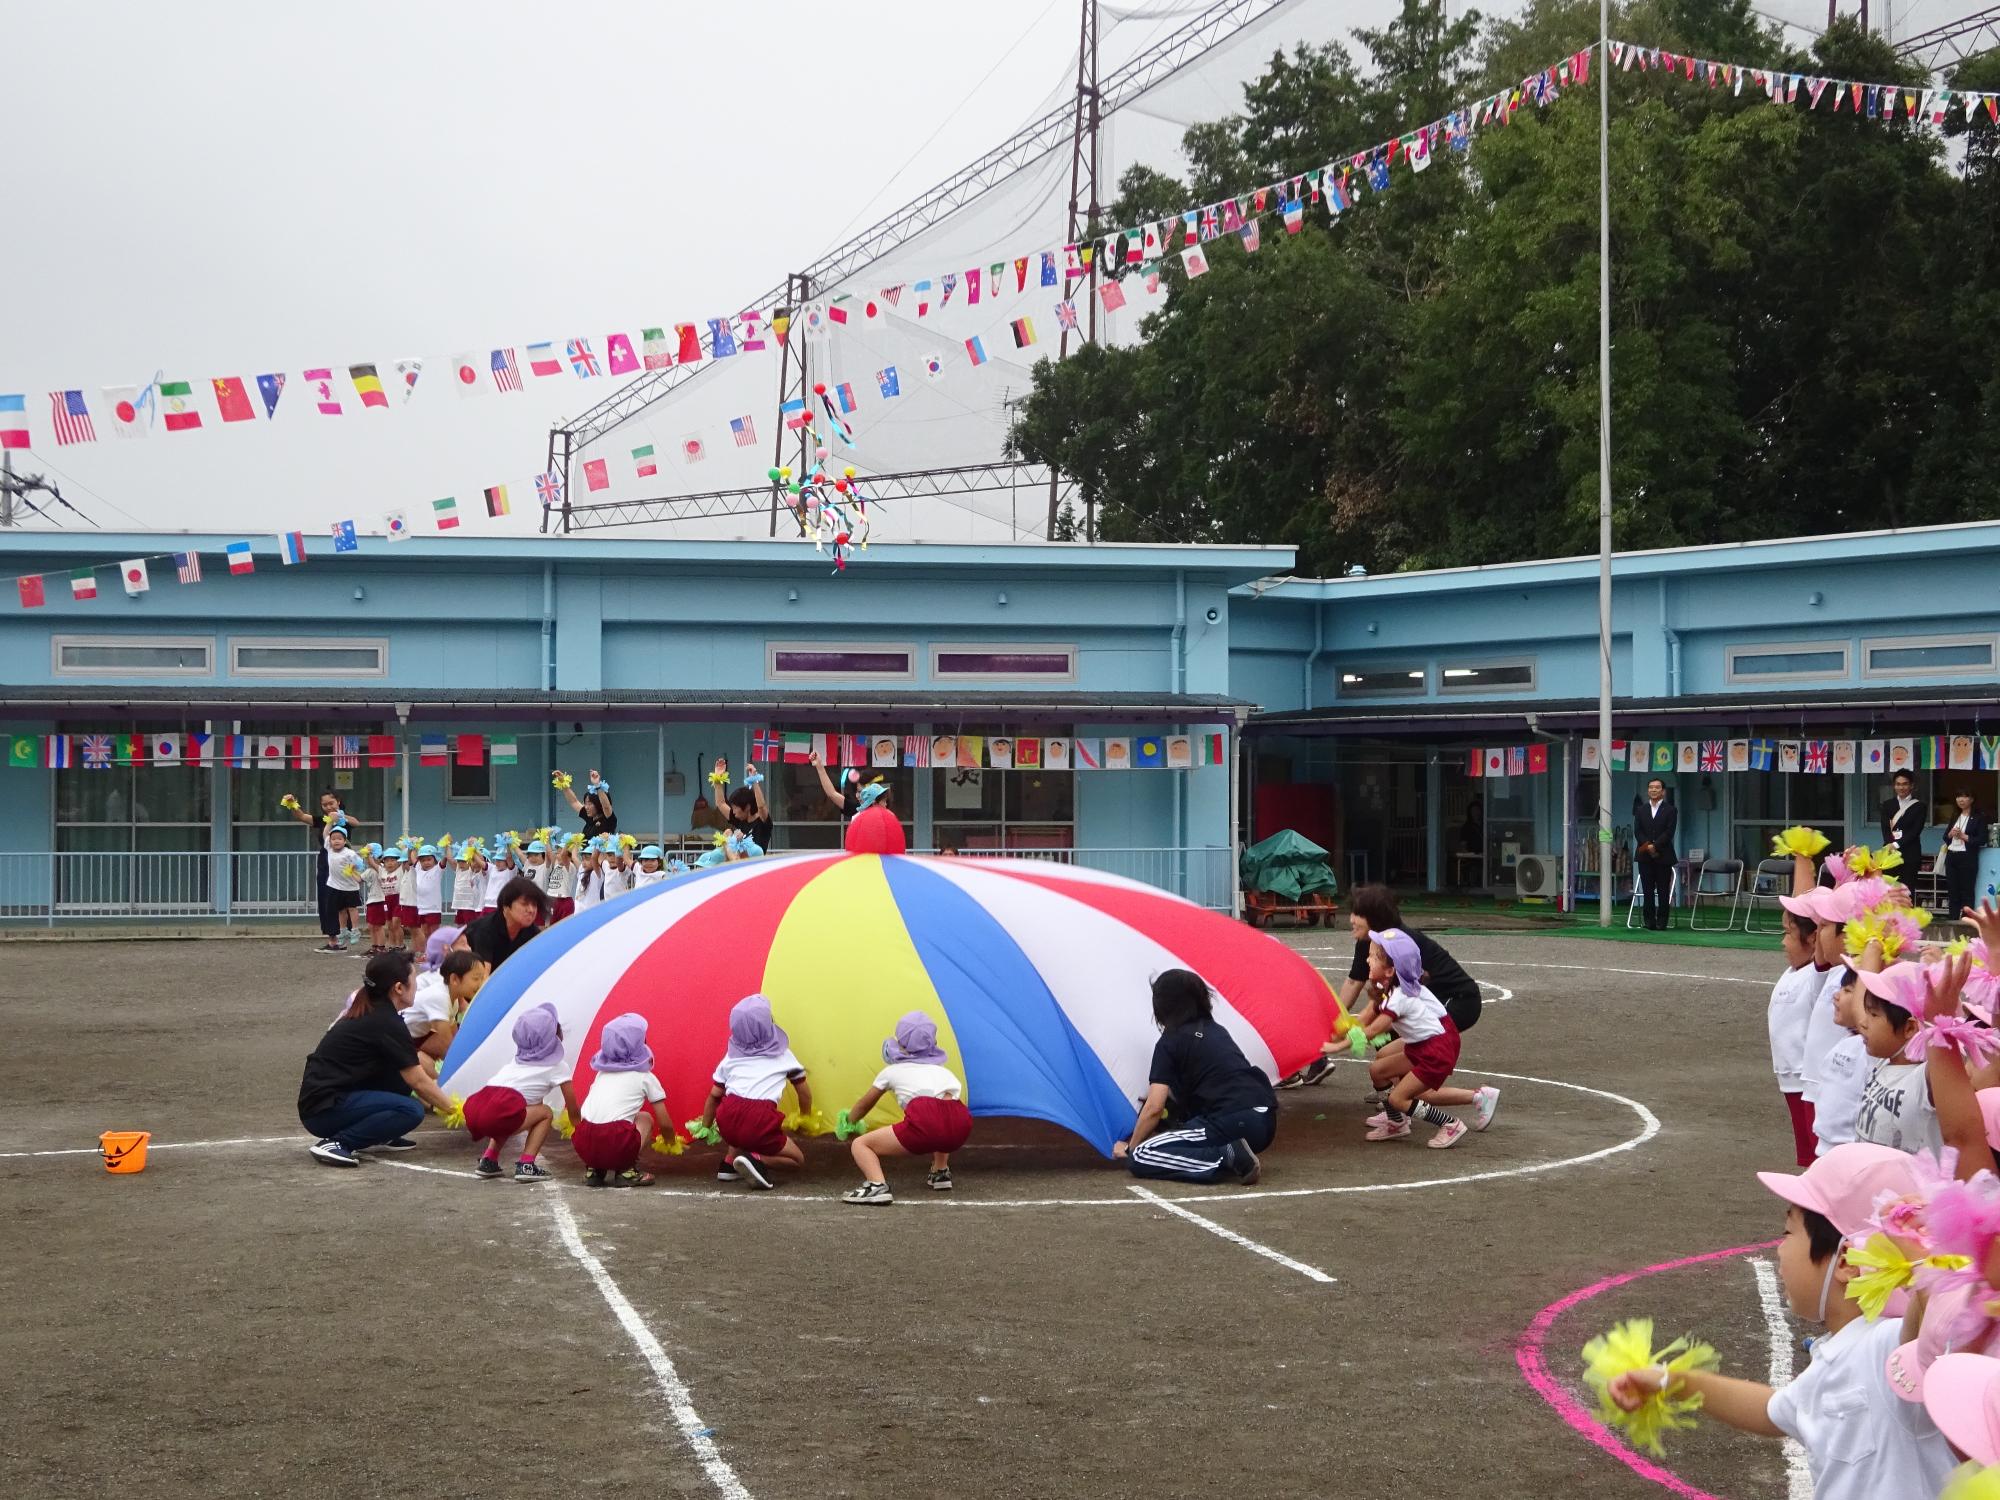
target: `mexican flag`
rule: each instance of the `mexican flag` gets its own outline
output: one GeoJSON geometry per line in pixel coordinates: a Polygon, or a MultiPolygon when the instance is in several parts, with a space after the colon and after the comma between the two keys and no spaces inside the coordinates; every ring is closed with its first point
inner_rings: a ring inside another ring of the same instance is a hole
{"type": "Polygon", "coordinates": [[[165,427],[170,431],[198,430],[202,425],[199,411],[195,407],[191,385],[188,381],[162,382],[158,388],[165,427]]]}
{"type": "Polygon", "coordinates": [[[73,571],[70,575],[70,584],[74,598],[78,600],[92,600],[98,597],[94,569],[85,568],[73,571]]]}

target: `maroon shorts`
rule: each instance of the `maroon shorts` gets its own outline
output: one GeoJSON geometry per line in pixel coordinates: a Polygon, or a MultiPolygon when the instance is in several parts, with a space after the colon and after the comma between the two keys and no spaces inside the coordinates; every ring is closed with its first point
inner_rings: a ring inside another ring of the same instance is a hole
{"type": "Polygon", "coordinates": [[[366,922],[372,927],[387,926],[391,918],[389,905],[385,902],[370,902],[366,908],[366,922]]]}
{"type": "Polygon", "coordinates": [[[516,1090],[504,1087],[487,1086],[476,1091],[464,1101],[463,1112],[467,1132],[475,1140],[492,1140],[496,1146],[523,1128],[527,1105],[524,1097],[516,1090]]]}
{"type": "Polygon", "coordinates": [[[1445,1028],[1442,1034],[1418,1043],[1406,1043],[1404,1051],[1411,1071],[1427,1089],[1443,1088],[1457,1067],[1460,1051],[1460,1033],[1447,1015],[1443,1023],[1445,1028]]]}
{"type": "Polygon", "coordinates": [[[954,1152],[964,1146],[970,1134],[972,1122],[968,1107],[962,1100],[951,1100],[932,1097],[918,1097],[910,1100],[904,1112],[904,1118],[892,1127],[898,1143],[912,1155],[954,1152]]]}
{"type": "Polygon", "coordinates": [[[747,1099],[726,1094],[718,1106],[715,1119],[716,1126],[724,1141],[735,1150],[761,1154],[779,1154],[786,1144],[782,1114],[776,1102],[747,1099]]]}
{"type": "Polygon", "coordinates": [[[415,907],[408,904],[400,904],[397,911],[397,919],[404,928],[413,929],[420,925],[420,919],[415,907]]]}
{"type": "Polygon", "coordinates": [[[642,1147],[635,1122],[628,1120],[600,1123],[585,1120],[577,1123],[572,1142],[576,1154],[586,1167],[597,1171],[620,1172],[635,1167],[642,1147]]]}
{"type": "Polygon", "coordinates": [[[1815,1106],[1800,1093],[1785,1092],[1782,1096],[1787,1106],[1795,1142],[1795,1161],[1801,1169],[1811,1167],[1816,1159],[1818,1146],[1815,1130],[1815,1106]]]}
{"type": "Polygon", "coordinates": [[[562,920],[574,914],[575,906],[573,898],[569,897],[562,897],[553,899],[551,922],[562,920]]]}
{"type": "Polygon", "coordinates": [[[479,913],[469,909],[458,909],[455,914],[455,925],[462,928],[474,920],[479,913]]]}
{"type": "Polygon", "coordinates": [[[421,930],[427,932],[434,930],[441,924],[441,912],[419,912],[409,908],[403,908],[403,925],[408,929],[421,930]]]}

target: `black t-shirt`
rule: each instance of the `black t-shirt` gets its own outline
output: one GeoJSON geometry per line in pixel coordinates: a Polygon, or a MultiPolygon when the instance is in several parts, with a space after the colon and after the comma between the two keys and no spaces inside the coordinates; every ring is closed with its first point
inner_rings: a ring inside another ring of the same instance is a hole
{"type": "MultiPolygon", "coordinates": [[[[1403,928],[1417,945],[1428,987],[1445,1005],[1455,1024],[1461,1031],[1469,1029],[1478,1019],[1484,1002],[1478,985],[1445,949],[1417,928],[1403,928]]],[[[1354,959],[1349,974],[1350,979],[1365,983],[1368,978],[1368,953],[1371,940],[1365,938],[1357,941],[1354,959]]]]}
{"type": "Polygon", "coordinates": [[[1224,1026],[1212,1019],[1179,1025],[1164,1032],[1155,1047],[1149,1077],[1150,1083],[1166,1085],[1172,1095],[1177,1121],[1276,1105],[1271,1080],[1249,1063],[1224,1026]]]}
{"type": "Polygon", "coordinates": [[[362,1016],[338,1020],[324,1035],[307,1060],[298,1097],[298,1109],[302,1119],[332,1106],[344,1095],[363,1090],[407,1094],[412,1092],[399,1074],[418,1063],[418,1051],[399,1012],[391,1003],[371,1004],[362,1016]]]}
{"type": "Polygon", "coordinates": [[[509,937],[505,913],[495,909],[479,917],[465,927],[461,934],[468,948],[496,969],[509,957],[537,935],[539,929],[533,926],[522,929],[513,939],[509,937]]]}
{"type": "Polygon", "coordinates": [[[746,818],[733,806],[725,803],[724,807],[730,831],[747,835],[762,849],[769,853],[774,824],[770,816],[746,818]]]}

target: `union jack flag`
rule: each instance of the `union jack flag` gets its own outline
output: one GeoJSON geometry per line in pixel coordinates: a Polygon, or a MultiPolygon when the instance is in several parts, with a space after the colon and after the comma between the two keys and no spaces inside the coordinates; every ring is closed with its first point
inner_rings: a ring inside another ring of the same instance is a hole
{"type": "Polygon", "coordinates": [[[361,739],[357,736],[332,736],[332,765],[334,769],[358,769],[360,765],[361,739]]]}
{"type": "Polygon", "coordinates": [[[591,378],[601,373],[597,357],[586,338],[573,338],[567,341],[568,356],[574,372],[580,378],[591,378]]]}
{"type": "Polygon", "coordinates": [[[1065,331],[1076,331],[1078,324],[1078,315],[1074,299],[1064,299],[1056,304],[1055,313],[1059,327],[1065,331]]]}
{"type": "Polygon", "coordinates": [[[1705,740],[1701,742],[1699,757],[1699,771],[1704,772],[1720,772],[1724,770],[1724,742],[1720,740],[1705,740]]]}
{"type": "Polygon", "coordinates": [[[496,387],[502,391],[522,391],[522,386],[514,349],[494,349],[491,354],[491,372],[496,387]]]}
{"type": "Polygon", "coordinates": [[[1825,740],[1808,740],[1805,746],[1804,769],[1807,774],[1827,774],[1829,765],[1830,742],[1825,740]]]}
{"type": "Polygon", "coordinates": [[[563,495],[562,479],[559,473],[552,471],[537,476],[536,483],[537,493],[543,508],[548,509],[561,504],[563,495]]]}
{"type": "Polygon", "coordinates": [[[114,738],[107,734],[92,734],[81,736],[80,749],[83,767],[88,770],[102,770],[111,768],[114,752],[114,738]]]}
{"type": "Polygon", "coordinates": [[[1201,212],[1199,223],[1199,239],[1204,243],[1215,238],[1218,231],[1218,220],[1215,208],[1211,206],[1204,208],[1201,212]]]}
{"type": "Polygon", "coordinates": [[[782,756],[784,743],[782,734],[769,729],[759,729],[752,738],[752,760],[762,762],[768,762],[776,760],[782,756]]]}

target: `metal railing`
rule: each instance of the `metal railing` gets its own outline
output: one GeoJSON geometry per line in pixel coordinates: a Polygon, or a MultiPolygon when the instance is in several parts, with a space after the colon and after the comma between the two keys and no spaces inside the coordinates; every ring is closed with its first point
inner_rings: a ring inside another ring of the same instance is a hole
{"type": "MultiPolygon", "coordinates": [[[[316,858],[308,851],[224,852],[44,852],[0,853],[0,923],[54,925],[66,921],[91,922],[125,920],[215,923],[277,918],[308,919],[317,915],[316,858]]],[[[1233,851],[1222,846],[1203,847],[963,850],[965,857],[1011,857],[1064,863],[1125,877],[1172,892],[1210,909],[1233,912],[1236,886],[1233,851]]]]}

